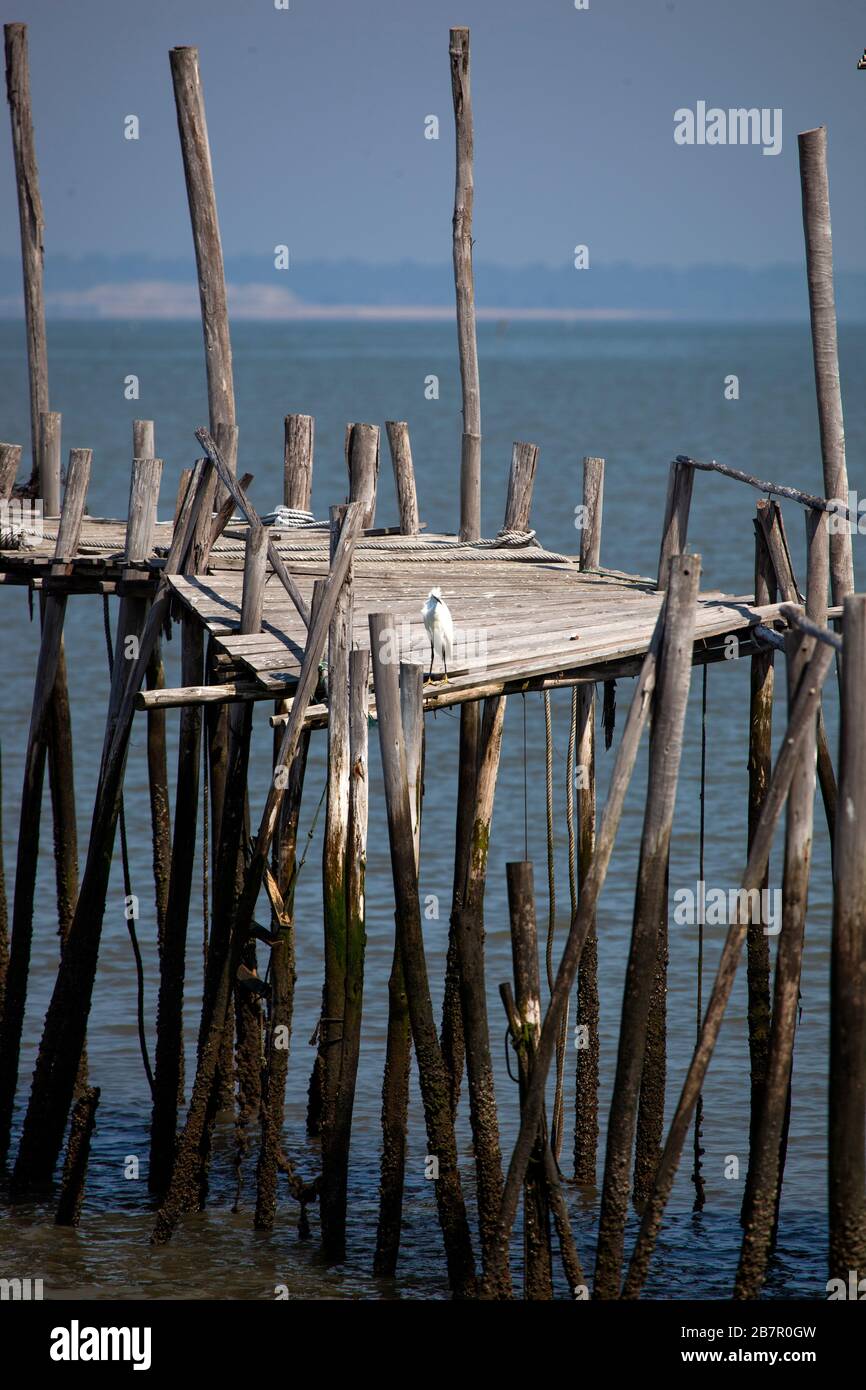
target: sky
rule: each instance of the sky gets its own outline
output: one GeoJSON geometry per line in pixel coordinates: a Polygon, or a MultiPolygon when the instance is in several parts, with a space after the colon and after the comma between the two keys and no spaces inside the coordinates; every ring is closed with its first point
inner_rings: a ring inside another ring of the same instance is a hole
{"type": "MultiPolygon", "coordinates": [[[[470,25],[476,144],[475,259],[511,266],[568,264],[578,243],[587,245],[595,261],[686,267],[710,262],[752,267],[803,259],[796,132],[827,124],[836,269],[866,270],[866,73],[855,68],[866,41],[866,9],[852,0],[592,0],[583,11],[567,0],[290,0],[288,11],[260,0],[9,0],[3,19],[28,23],[36,140],[46,221],[46,250],[154,257],[189,256],[191,243],[168,60],[170,46],[198,46],[225,254],[258,254],[272,268],[274,245],[288,244],[292,259],[441,262],[450,256],[454,153],[448,45],[450,24],[470,25]],[[782,151],[771,157],[755,146],[682,146],[674,142],[674,111],[698,104],[782,109],[782,151]],[[138,115],[140,139],[124,140],[124,117],[138,115]],[[428,115],[439,117],[440,139],[423,138],[428,115]]],[[[9,136],[0,139],[0,255],[19,252],[9,136]]]]}

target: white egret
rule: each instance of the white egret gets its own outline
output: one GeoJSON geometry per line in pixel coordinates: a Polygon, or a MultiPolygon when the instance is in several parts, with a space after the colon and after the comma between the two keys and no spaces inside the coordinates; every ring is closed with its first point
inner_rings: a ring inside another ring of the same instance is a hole
{"type": "Polygon", "coordinates": [[[442,661],[444,669],[444,680],[448,682],[447,665],[452,656],[454,628],[452,616],[442,596],[440,588],[436,587],[431,590],[425,605],[421,610],[426,630],[430,639],[431,649],[431,664],[428,678],[432,678],[434,659],[438,655],[442,661]]]}

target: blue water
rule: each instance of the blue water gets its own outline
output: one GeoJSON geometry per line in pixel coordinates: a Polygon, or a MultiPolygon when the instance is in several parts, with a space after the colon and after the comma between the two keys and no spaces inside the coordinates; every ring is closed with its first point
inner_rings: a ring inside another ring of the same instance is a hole
{"type": "MultiPolygon", "coordinates": [[[[219,1134],[210,1207],[184,1223],[166,1250],[147,1247],[154,1213],[146,1188],[149,1105],[135,1031],[135,981],[124,917],[119,864],[112,880],[89,1037],[91,1079],[103,1088],[83,1219],[78,1231],[56,1231],[38,1203],[0,1214],[0,1272],[44,1277],[47,1297],[271,1297],[280,1283],[294,1296],[431,1298],[448,1295],[431,1183],[424,1182],[424,1124],[414,1079],[404,1240],[397,1282],[375,1281],[370,1274],[377,1208],[380,1094],[394,908],[376,742],[373,738],[367,889],[368,936],[364,1026],[351,1162],[349,1261],[340,1269],[323,1265],[314,1240],[298,1242],[296,1204],[284,1199],[273,1236],[253,1234],[254,1158],[249,1164],[239,1212],[233,1214],[232,1128],[219,1134]],[[140,1158],[139,1180],[123,1176],[130,1155],[140,1158]]],[[[602,564],[637,573],[655,573],[668,463],[677,452],[717,458],[764,477],[822,491],[808,328],[514,323],[480,326],[484,534],[500,526],[513,439],[541,445],[532,522],[550,549],[577,550],[574,509],[581,499],[581,458],[590,453],[606,458],[602,564]],[[725,377],[739,379],[739,400],[725,400],[725,377]]],[[[421,513],[431,530],[456,529],[461,421],[454,333],[449,325],[240,324],[233,331],[241,471],[254,472],[253,498],[262,513],[281,500],[283,415],[300,410],[317,417],[313,507],[320,517],[345,494],[343,435],[346,421],[406,419],[410,425],[421,513]],[[439,399],[424,398],[429,376],[439,377],[439,399]]],[[[132,418],[154,418],[158,452],[165,460],[160,517],[171,516],[179,473],[198,456],[193,431],[207,416],[200,333],[194,324],[61,323],[49,331],[51,407],[62,412],[64,445],[93,447],[92,515],[126,515],[132,418]],[[124,399],[124,379],[139,377],[139,399],[124,399]]],[[[646,1291],[652,1297],[725,1297],[731,1291],[738,1250],[738,1213],[747,1159],[748,1102],[745,976],[741,971],[704,1092],[706,1210],[694,1218],[686,1152],[646,1291]],[[740,1178],[725,1178],[732,1154],[740,1160],[740,1178]]],[[[766,1292],[775,1297],[824,1297],[826,1274],[826,1145],[830,884],[826,834],[819,802],[780,1243],[766,1292]]],[[[522,700],[509,701],[491,844],[486,905],[489,1009],[504,1152],[509,1153],[517,1115],[516,1089],[505,1074],[504,1026],[497,986],[511,974],[504,863],[528,853],[535,861],[540,924],[547,921],[543,709],[536,694],[527,698],[525,759],[522,700]],[[530,810],[524,825],[524,771],[530,810]]],[[[739,883],[746,839],[748,663],[731,661],[709,669],[706,880],[727,890],[739,883]]],[[[306,1177],[317,1172],[316,1144],[304,1135],[305,1104],[321,990],[321,842],[317,833],[299,883],[297,988],[286,1127],[286,1149],[306,1177]]],[[[629,794],[599,913],[603,1122],[612,1083],[645,785],[643,756],[629,794]]],[[[458,718],[443,712],[428,720],[421,891],[440,898],[440,919],[424,923],[430,973],[438,1015],[452,874],[458,718]]],[[[38,637],[23,589],[0,589],[4,851],[11,895],[20,789],[38,637]]],[[[72,599],[66,625],[74,729],[80,846],[85,847],[108,691],[100,599],[72,599]]],[[[716,476],[697,475],[688,542],[703,558],[703,588],[751,592],[755,492],[716,476]]],[[[151,1049],[157,981],[144,743],[137,724],[129,759],[126,798],[134,890],[140,895],[151,1049]]],[[[675,1103],[695,1034],[696,928],[671,925],[668,1111],[675,1103]]],[[[698,879],[700,673],[693,682],[680,780],[670,878],[671,894],[698,879]]],[[[49,817],[39,878],[22,1100],[57,964],[49,817]]],[[[848,327],[840,339],[851,486],[862,484],[866,328],[848,327]]],[[[27,441],[29,424],[21,324],[0,325],[0,437],[27,441]]],[[[553,693],[558,940],[569,917],[564,804],[569,693],[553,693]]],[[[196,893],[189,923],[188,1062],[191,1073],[201,971],[201,903],[196,893]]],[[[265,795],[271,748],[266,705],[256,707],[250,794],[254,824],[265,795]]],[[[598,1194],[568,1187],[584,1267],[591,1271],[598,1194]]],[[[322,739],[314,739],[301,825],[308,827],[323,786],[322,739]]],[[[799,507],[784,508],[795,565],[804,573],[803,519],[799,507]]],[[[378,521],[397,520],[386,448],[380,478],[378,521]]],[[[471,1199],[473,1176],[465,1098],[459,1119],[463,1173],[471,1199]]],[[[712,976],[724,928],[706,928],[706,981],[712,976]]],[[[574,1053],[569,1058],[564,1172],[569,1175],[574,1053]]],[[[599,798],[605,795],[614,751],[599,754],[599,798]]],[[[179,684],[177,640],[167,646],[168,684],[179,684]]],[[[835,751],[836,691],[827,685],[827,721],[835,751]]],[[[632,682],[621,681],[618,693],[621,728],[632,682]]],[[[781,886],[781,847],[771,861],[771,885],[781,886]]],[[[169,712],[172,759],[178,713],[169,712]]]]}

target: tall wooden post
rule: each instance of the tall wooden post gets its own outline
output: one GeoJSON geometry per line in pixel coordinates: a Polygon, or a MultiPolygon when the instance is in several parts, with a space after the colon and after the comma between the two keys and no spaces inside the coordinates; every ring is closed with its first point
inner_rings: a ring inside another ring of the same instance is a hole
{"type": "MultiPolygon", "coordinates": [[[[534,1061],[541,1024],[540,985],[532,862],[513,862],[506,865],[516,1009],[519,1032],[514,1041],[518,1051],[521,1107],[525,1104],[526,1089],[534,1061]]],[[[545,1154],[548,1139],[541,1125],[524,1184],[524,1288],[526,1299],[547,1300],[553,1297],[549,1203],[545,1178],[545,1154]]]]}
{"type": "Polygon", "coordinates": [[[629,1165],[644,1058],[647,1025],[659,950],[659,922],[666,909],[668,857],[691,671],[696,603],[699,588],[700,562],[697,556],[676,556],[670,564],[658,684],[655,693],[647,795],[636,891],[633,928],[625,985],[616,1074],[610,1114],[593,1296],[612,1299],[618,1296],[629,1193],[629,1165]]]}
{"type": "MultiPolygon", "coordinates": [[[[848,505],[848,483],[839,367],[833,273],[833,260],[827,161],[827,132],[824,126],[798,134],[798,142],[814,368],[823,465],[824,493],[827,498],[839,498],[848,505]]],[[[839,604],[854,588],[852,545],[849,527],[843,526],[830,536],[830,573],[833,604],[839,604]]]]}
{"type": "Polygon", "coordinates": [[[456,166],[453,226],[453,257],[456,293],[458,339],[462,392],[463,424],[460,485],[460,540],[471,540],[480,538],[481,518],[481,419],[472,255],[472,230],[474,195],[473,170],[474,138],[470,86],[469,28],[451,28],[449,48],[456,137],[456,166]]]}
{"type": "MultiPolygon", "coordinates": [[[[343,1143],[349,1135],[338,1132],[336,1109],[343,1054],[347,956],[347,861],[349,837],[350,739],[349,660],[352,636],[352,585],[350,572],[341,592],[329,630],[328,653],[327,799],[323,848],[324,978],[322,1011],[319,1027],[319,1050],[321,1085],[322,1183],[321,1200],[323,1248],[328,1259],[342,1260],[345,1253],[346,1190],[347,1166],[344,1162],[343,1143]]],[[[345,508],[331,508],[331,554],[336,552],[345,508]]]]}
{"type": "MultiPolygon", "coordinates": [[[[753,1162],[765,1088],[770,1022],[770,969],[769,940],[760,921],[749,922],[747,934],[747,975],[750,1072],[750,1119],[749,1166],[744,1190],[743,1219],[753,1180],[753,1162]]],[[[748,770],[749,774],[747,847],[751,848],[768,790],[772,766],[772,719],[775,675],[773,648],[767,648],[751,657],[748,770]]],[[[776,575],[761,523],[761,507],[765,504],[759,503],[755,526],[755,604],[763,606],[775,601],[777,593],[776,575]]],[[[767,888],[769,875],[765,872],[761,891],[767,888]]]]}
{"type": "MultiPolygon", "coordinates": [[[[203,94],[199,70],[198,49],[190,47],[176,47],[169,52],[199,283],[207,378],[211,434],[217,435],[219,426],[234,428],[236,421],[230,336],[223,259],[203,94]]],[[[236,470],[236,460],[226,456],[225,462],[233,474],[236,470]]]]}
{"type": "Polygon", "coordinates": [[[436,1160],[438,1175],[435,1181],[436,1200],[443,1233],[451,1288],[457,1296],[471,1296],[475,1291],[474,1261],[460,1178],[447,1081],[432,1010],[423,939],[405,749],[401,719],[397,667],[387,656],[396,626],[392,613],[369,615],[370,642],[398,928],[414,1045],[418,1063],[430,1155],[436,1160]]]}
{"type": "MultiPolygon", "coordinates": [[[[740,1298],[756,1298],[765,1278],[783,1172],[782,1164],[798,1008],[811,853],[815,778],[815,723],[808,729],[788,797],[782,897],[782,919],[777,953],[772,1017],[763,1100],[750,1167],[753,1182],[744,1209],[744,1236],[736,1279],[735,1295],[740,1298]]],[[[793,708],[797,689],[815,641],[794,630],[786,635],[789,710],[793,708]]]]}
{"type": "MultiPolygon", "coordinates": [[[[580,1184],[594,1186],[596,1179],[597,1150],[599,1130],[598,1101],[600,1051],[597,930],[594,918],[590,924],[578,971],[574,1160],[574,1180],[580,1184]]],[[[575,758],[577,773],[576,801],[578,822],[577,873],[578,895],[582,892],[595,848],[596,828],[596,694],[594,685],[583,683],[574,688],[572,716],[575,726],[575,758]]],[[[585,456],[583,463],[583,525],[580,535],[580,570],[597,569],[599,565],[603,504],[604,459],[585,456]]]]}
{"type": "Polygon", "coordinates": [[[9,103],[17,187],[23,272],[25,318],[29,375],[31,427],[31,482],[39,482],[39,495],[46,499],[40,474],[40,417],[49,407],[43,279],[44,249],[44,219],[38,177],[31,103],[26,24],[4,25],[7,99],[9,103]]]}
{"type": "MultiPolygon", "coordinates": [[[[401,951],[399,922],[395,922],[395,947],[388,987],[388,1021],[382,1099],[383,1143],[380,1170],[380,1200],[374,1270],[379,1277],[393,1277],[396,1271],[401,1231],[407,1134],[411,1048],[411,1027],[401,951]]],[[[405,750],[416,872],[420,863],[420,829],[423,789],[424,718],[423,709],[423,667],[407,662],[400,665],[400,706],[405,750]]]]}
{"type": "MultiPolygon", "coordinates": [[[[196,851],[202,716],[201,705],[187,705],[181,708],[179,719],[174,829],[160,966],[155,1063],[155,1077],[148,1184],[152,1194],[164,1193],[170,1178],[184,1074],[183,1019],[187,931],[196,851]]],[[[202,684],[204,677],[204,645],[201,624],[185,613],[181,621],[181,680],[184,685],[202,684]]],[[[206,484],[193,539],[184,569],[190,575],[206,566],[217,477],[212,475],[206,484]]]]}
{"type": "Polygon", "coordinates": [[[866,684],[866,595],[851,595],[845,598],[842,629],[844,658],[841,671],[840,802],[847,812],[839,819],[834,870],[834,896],[831,965],[830,1072],[829,1101],[829,1171],[830,1277],[848,1282],[850,1270],[858,1271],[858,1279],[866,1266],[866,1028],[866,718],[863,713],[866,684]]]}

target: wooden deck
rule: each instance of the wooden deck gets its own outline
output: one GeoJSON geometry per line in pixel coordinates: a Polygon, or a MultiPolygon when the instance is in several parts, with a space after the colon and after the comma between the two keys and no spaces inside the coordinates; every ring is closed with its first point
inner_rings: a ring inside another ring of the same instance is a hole
{"type": "MultiPolygon", "coordinates": [[[[354,561],[354,644],[369,647],[368,614],[387,610],[396,614],[399,657],[429,667],[430,650],[420,611],[431,587],[439,586],[454,618],[456,633],[453,661],[446,687],[438,661],[433,671],[442,704],[478,692],[548,680],[597,679],[634,670],[647,647],[664,597],[651,579],[603,569],[581,572],[578,557],[557,556],[537,545],[464,545],[451,536],[425,534],[418,537],[366,535],[357,543],[354,561]]],[[[233,523],[214,545],[207,575],[170,579],[178,599],[197,616],[215,641],[218,678],[255,683],[264,692],[284,693],[298,678],[306,631],[287,593],[273,573],[266,584],[263,631],[258,635],[239,635],[245,527],[233,523]]],[[[0,551],[0,573],[5,582],[87,591],[117,591],[154,583],[171,539],[171,523],[158,523],[154,552],[146,568],[131,572],[124,567],[124,521],[85,518],[79,549],[65,576],[46,578],[53,560],[56,523],[46,521],[44,540],[28,549],[0,551]]],[[[695,628],[695,660],[704,659],[709,641],[737,632],[748,641],[751,629],[777,617],[779,605],[756,607],[750,595],[702,593],[695,628]]],[[[308,605],[315,580],[328,576],[328,530],[272,532],[278,548],[308,605]]]]}
{"type": "MultiPolygon", "coordinates": [[[[455,622],[455,649],[448,683],[454,695],[489,684],[562,678],[586,669],[588,678],[642,655],[647,648],[664,598],[652,580],[605,570],[581,572],[577,558],[552,559],[538,547],[468,547],[448,537],[423,537],[416,542],[398,538],[360,541],[355,551],[353,640],[359,648],[369,647],[368,617],[371,612],[392,611],[397,621],[395,640],[400,659],[430,665],[430,649],[420,610],[432,586],[439,586],[455,622]]],[[[175,577],[171,582],[179,598],[197,615],[218,644],[223,672],[279,691],[298,676],[306,632],[296,610],[274,575],[266,585],[263,630],[258,636],[238,634],[243,575],[220,567],[232,542],[229,537],[207,576],[175,577]]],[[[708,640],[773,621],[779,605],[756,608],[750,595],[702,594],[696,625],[696,650],[704,648],[708,640]]],[[[308,604],[315,579],[327,575],[327,540],[314,543],[293,541],[282,554],[308,604]]],[[[437,660],[433,678],[441,681],[441,667],[437,660]]],[[[240,561],[243,542],[235,540],[240,561]]]]}

